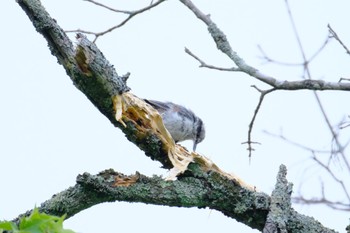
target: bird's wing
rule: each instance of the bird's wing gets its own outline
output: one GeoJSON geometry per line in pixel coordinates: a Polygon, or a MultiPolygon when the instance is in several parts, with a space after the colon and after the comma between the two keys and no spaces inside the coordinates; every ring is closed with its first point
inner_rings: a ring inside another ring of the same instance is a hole
{"type": "Polygon", "coordinates": [[[145,101],[146,102],[156,109],[159,112],[164,112],[170,109],[169,105],[165,103],[159,101],[144,99],[145,101]]]}

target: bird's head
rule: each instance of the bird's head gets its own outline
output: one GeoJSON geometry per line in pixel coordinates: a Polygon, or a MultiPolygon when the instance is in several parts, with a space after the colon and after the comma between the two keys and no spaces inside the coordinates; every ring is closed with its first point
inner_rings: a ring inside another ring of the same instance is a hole
{"type": "Polygon", "coordinates": [[[194,124],[193,135],[194,133],[194,140],[193,151],[197,150],[196,149],[197,144],[203,141],[205,137],[205,129],[203,121],[199,118],[197,116],[197,118],[194,124]]]}

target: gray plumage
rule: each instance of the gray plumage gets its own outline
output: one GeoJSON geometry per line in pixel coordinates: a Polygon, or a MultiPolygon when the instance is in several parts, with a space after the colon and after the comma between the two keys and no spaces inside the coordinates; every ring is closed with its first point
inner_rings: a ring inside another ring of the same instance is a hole
{"type": "Polygon", "coordinates": [[[175,142],[179,142],[187,140],[193,140],[194,143],[193,148],[195,152],[197,144],[203,141],[205,137],[205,128],[202,120],[198,117],[190,110],[180,105],[175,104],[171,102],[163,102],[152,100],[145,100],[145,101],[157,110],[160,114],[163,120],[165,126],[171,135],[175,142]]]}

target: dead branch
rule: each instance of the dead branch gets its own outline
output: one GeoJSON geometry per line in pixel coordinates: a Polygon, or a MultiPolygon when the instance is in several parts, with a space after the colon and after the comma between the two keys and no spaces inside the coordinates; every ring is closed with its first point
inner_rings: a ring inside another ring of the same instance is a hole
{"type": "Polygon", "coordinates": [[[259,100],[259,101],[255,110],[251,121],[248,128],[248,139],[247,141],[242,143],[243,144],[248,144],[248,148],[247,149],[249,152],[249,159],[251,159],[252,151],[254,151],[254,149],[252,146],[252,144],[260,144],[260,143],[252,141],[252,136],[251,138],[252,131],[255,121],[256,118],[261,106],[265,96],[270,93],[276,90],[276,89],[273,88],[268,90],[261,90],[254,85],[251,87],[253,87],[261,93],[259,100]]]}
{"type": "Polygon", "coordinates": [[[288,182],[286,178],[287,170],[284,165],[280,165],[279,171],[277,177],[277,181],[274,189],[271,195],[271,201],[270,210],[262,233],[268,233],[277,232],[288,233],[288,222],[292,214],[291,201],[291,196],[293,184],[288,182]]]}

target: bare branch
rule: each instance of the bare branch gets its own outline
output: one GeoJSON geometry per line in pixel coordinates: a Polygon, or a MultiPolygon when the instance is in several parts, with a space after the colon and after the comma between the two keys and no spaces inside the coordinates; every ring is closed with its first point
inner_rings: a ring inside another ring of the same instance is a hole
{"type": "Polygon", "coordinates": [[[347,47],[342,41],[337,34],[330,25],[329,23],[327,26],[329,30],[329,34],[330,32],[331,37],[335,38],[346,51],[347,54],[350,54],[350,50],[347,47]]]}
{"type": "MultiPolygon", "coordinates": [[[[347,168],[349,172],[350,170],[349,164],[344,152],[344,147],[339,140],[338,134],[333,127],[322,103],[317,93],[313,91],[315,98],[320,109],[321,113],[332,136],[332,140],[336,148],[332,148],[327,164],[324,163],[317,158],[314,150],[304,147],[304,149],[307,149],[312,152],[313,156],[313,160],[329,174],[335,182],[339,184],[348,201],[349,202],[346,204],[348,209],[348,203],[350,203],[350,197],[347,189],[344,184],[344,182],[335,175],[334,171],[330,168],[330,163],[335,154],[339,154],[347,168]]],[[[290,8],[288,0],[285,0],[285,2],[291,24],[295,35],[303,61],[303,66],[305,74],[307,80],[311,80],[311,72],[309,68],[310,60],[307,60],[307,57],[304,51],[298,31],[294,21],[293,15],[290,8]]],[[[302,197],[299,197],[298,201],[309,204],[323,203],[332,208],[342,209],[346,210],[341,205],[340,207],[341,202],[330,202],[325,196],[324,187],[322,184],[322,199],[310,199],[308,200],[302,197]]],[[[324,43],[324,47],[328,41],[328,40],[324,43]]]]}
{"type": "Polygon", "coordinates": [[[248,132],[248,139],[247,141],[242,143],[243,144],[248,144],[248,148],[247,149],[249,152],[249,159],[251,159],[251,156],[253,150],[254,152],[254,148],[252,146],[252,144],[260,144],[260,143],[252,141],[251,136],[252,131],[255,121],[256,118],[261,106],[265,96],[266,95],[277,89],[275,89],[273,88],[265,91],[260,89],[254,85],[251,87],[253,87],[258,90],[261,94],[259,100],[259,101],[255,110],[251,121],[249,125],[248,132]]]}
{"type": "MultiPolygon", "coordinates": [[[[317,93],[315,92],[313,92],[319,107],[326,123],[330,132],[331,132],[333,139],[337,148],[335,151],[336,151],[341,155],[342,159],[348,170],[350,173],[350,165],[344,152],[345,147],[342,144],[339,139],[338,135],[333,128],[329,118],[328,117],[326,112],[317,93]]],[[[310,75],[309,71],[308,74],[309,75],[310,75]]]]}
{"type": "Polygon", "coordinates": [[[259,44],[258,47],[258,48],[262,55],[262,59],[266,60],[264,61],[268,63],[273,63],[278,65],[289,66],[301,66],[304,64],[302,63],[296,63],[284,62],[276,60],[267,55],[267,54],[259,44]]]}
{"type": "Polygon", "coordinates": [[[308,199],[304,197],[300,196],[296,197],[294,197],[292,198],[293,202],[297,203],[298,204],[309,204],[307,205],[313,204],[317,204],[326,205],[331,208],[337,210],[346,211],[350,211],[350,209],[349,204],[346,204],[341,202],[337,202],[331,201],[327,199],[323,198],[312,198],[308,199]]]}
{"type": "MultiPolygon", "coordinates": [[[[318,95],[314,90],[313,93],[315,97],[323,117],[325,121],[337,147],[337,152],[341,155],[342,159],[348,170],[350,173],[350,165],[344,153],[344,147],[339,140],[338,135],[334,130],[332,126],[322,103],[318,95]]],[[[295,36],[299,46],[299,49],[301,53],[304,63],[304,70],[307,76],[307,79],[311,81],[312,77],[311,72],[308,66],[309,62],[306,58],[306,56],[301,42],[300,37],[297,30],[289,4],[288,0],[285,0],[286,5],[288,13],[292,26],[295,36]]]]}
{"type": "Polygon", "coordinates": [[[211,65],[209,65],[202,60],[197,56],[192,53],[188,48],[185,48],[185,52],[191,56],[195,59],[200,63],[200,66],[198,67],[203,67],[211,69],[213,69],[221,71],[242,71],[238,68],[233,67],[231,68],[227,68],[219,67],[211,65]]]}
{"type": "Polygon", "coordinates": [[[313,160],[329,174],[335,182],[339,184],[347,198],[349,203],[350,203],[350,196],[348,191],[343,181],[336,176],[335,174],[328,165],[325,164],[321,161],[314,155],[313,158],[313,160]]]}
{"type": "Polygon", "coordinates": [[[328,173],[335,183],[338,183],[342,191],[347,198],[349,203],[340,202],[340,201],[336,202],[328,200],[325,195],[325,188],[323,183],[321,180],[321,198],[314,198],[308,199],[300,195],[293,198],[293,201],[300,204],[324,204],[331,208],[336,209],[343,210],[345,211],[350,210],[349,204],[350,202],[350,197],[349,192],[343,181],[337,177],[336,173],[331,169],[330,164],[333,155],[340,152],[331,150],[318,150],[301,144],[297,142],[292,141],[283,136],[282,134],[278,135],[264,131],[268,134],[272,136],[277,137],[285,141],[290,144],[298,147],[305,150],[309,151],[312,155],[312,160],[316,162],[316,164],[328,173]],[[315,154],[331,154],[328,159],[327,163],[322,162],[315,154]]]}
{"type": "MultiPolygon", "coordinates": [[[[289,66],[305,66],[305,62],[297,63],[283,62],[273,59],[267,55],[267,54],[262,48],[259,44],[258,46],[258,50],[259,49],[263,56],[262,58],[266,60],[266,62],[270,62],[278,65],[289,66]]],[[[330,38],[328,35],[325,40],[312,56],[308,59],[307,58],[308,63],[311,63],[324,49],[328,44],[330,40],[330,38]]]]}
{"type": "Polygon", "coordinates": [[[348,78],[340,78],[338,82],[346,81],[350,81],[350,79],[348,78]]]}
{"type": "MultiPolygon", "coordinates": [[[[344,122],[341,122],[339,125],[339,129],[344,129],[350,126],[350,122],[348,121],[344,122]]],[[[350,118],[350,116],[347,117],[350,118]]]]}
{"type": "Polygon", "coordinates": [[[128,14],[128,15],[132,14],[132,11],[120,10],[112,8],[101,3],[91,0],[84,0],[82,1],[86,1],[94,4],[109,10],[114,12],[128,14]]]}
{"type": "MultiPolygon", "coordinates": [[[[259,80],[268,84],[273,87],[270,91],[279,90],[298,90],[302,89],[319,90],[328,90],[335,89],[339,90],[345,88],[346,90],[350,90],[350,85],[344,84],[348,87],[341,87],[339,82],[335,83],[326,82],[322,80],[311,80],[311,76],[308,67],[309,60],[307,60],[302,47],[300,38],[299,37],[288,5],[288,1],[286,1],[287,8],[300,49],[303,59],[303,65],[305,70],[308,74],[308,79],[300,81],[288,82],[290,81],[280,81],[272,77],[263,74],[253,67],[252,67],[245,63],[243,59],[233,50],[225,35],[216,25],[209,16],[200,11],[190,0],[179,0],[187,7],[201,20],[208,26],[208,30],[210,33],[216,44],[218,49],[229,57],[237,66],[237,68],[231,69],[226,69],[213,66],[209,66],[204,62],[188,50],[185,51],[201,63],[201,67],[215,68],[219,70],[232,71],[241,71],[259,80]]],[[[264,98],[265,94],[262,93],[249,128],[247,145],[248,143],[249,158],[253,149],[251,146],[252,143],[251,138],[251,132],[257,113],[264,98]]],[[[316,52],[317,55],[328,42],[328,40],[326,40],[320,50],[316,52]]],[[[315,94],[321,109],[322,107],[321,103],[315,92],[315,94]]],[[[324,116],[326,116],[324,111],[323,112],[324,116]]],[[[335,136],[334,132],[332,136],[335,136]]]]}
{"type": "Polygon", "coordinates": [[[315,149],[297,142],[291,140],[287,138],[282,134],[274,134],[265,130],[264,133],[268,134],[269,136],[276,137],[284,141],[289,144],[297,147],[310,152],[313,153],[328,154],[332,151],[326,150],[321,150],[315,149]]]}
{"type": "Polygon", "coordinates": [[[124,25],[131,19],[135,16],[146,11],[151,9],[166,1],[167,0],[158,0],[157,2],[153,3],[153,2],[149,5],[145,7],[138,10],[132,11],[120,10],[114,9],[103,4],[96,2],[92,0],[84,0],[107,9],[115,12],[120,13],[128,14],[128,17],[120,23],[104,31],[98,32],[93,32],[79,29],[75,30],[68,30],[65,32],[71,32],[75,33],[79,32],[82,33],[91,34],[95,36],[95,39],[92,41],[95,42],[99,37],[111,32],[118,28],[122,27],[124,25]]]}
{"type": "Polygon", "coordinates": [[[299,34],[297,30],[297,28],[295,24],[293,16],[290,8],[288,0],[285,0],[285,2],[287,10],[292,27],[296,39],[299,47],[299,52],[300,50],[303,60],[303,64],[306,70],[309,62],[306,57],[301,41],[299,34]]]}
{"type": "Polygon", "coordinates": [[[348,200],[347,202],[341,201],[335,201],[329,200],[326,196],[325,188],[324,184],[321,179],[321,197],[306,198],[302,196],[304,195],[299,194],[299,196],[293,198],[293,202],[300,204],[322,204],[327,206],[333,209],[345,211],[349,211],[350,209],[349,205],[350,201],[350,196],[348,191],[343,180],[339,179],[333,170],[331,169],[330,164],[326,164],[319,159],[317,158],[316,154],[313,153],[312,159],[316,162],[317,165],[327,172],[330,176],[340,187],[348,200]]]}
{"type": "Polygon", "coordinates": [[[219,50],[230,58],[235,64],[240,71],[245,73],[269,85],[277,90],[303,90],[307,89],[312,90],[337,90],[350,91],[350,84],[342,83],[326,82],[322,80],[309,80],[293,81],[279,80],[271,76],[262,73],[257,69],[249,65],[232,49],[230,44],[225,35],[217,26],[211,19],[210,17],[202,12],[193,4],[191,0],[180,0],[183,4],[191,10],[195,15],[198,18],[206,24],[209,32],[214,40],[219,50]]]}
{"type": "MultiPolygon", "coordinates": [[[[195,15],[198,18],[206,24],[210,33],[216,44],[218,49],[230,58],[235,64],[238,67],[229,69],[218,67],[207,64],[187,49],[185,51],[196,60],[200,62],[200,66],[223,71],[241,71],[259,80],[272,86],[271,91],[278,90],[296,90],[307,89],[316,91],[317,90],[343,90],[350,91],[350,85],[347,83],[335,82],[326,82],[322,80],[312,80],[310,71],[308,65],[323,49],[328,44],[329,38],[327,38],[322,45],[310,59],[307,59],[301,41],[287,0],[285,1],[290,19],[300,50],[303,60],[302,65],[307,78],[305,80],[288,82],[290,81],[281,81],[262,73],[255,68],[250,66],[232,49],[230,44],[225,35],[210,18],[210,16],[203,13],[189,0],[180,0],[183,4],[191,10],[195,15]]],[[[337,135],[333,129],[320,100],[316,92],[314,94],[321,111],[324,118],[337,146],[339,153],[341,153],[344,162],[350,172],[350,167],[343,152],[344,148],[343,147],[338,139],[337,135]]],[[[251,152],[253,151],[252,144],[251,135],[252,128],[256,117],[265,95],[263,92],[260,97],[259,102],[253,116],[253,118],[249,126],[248,139],[247,143],[249,152],[249,159],[251,156],[251,152]]]]}

